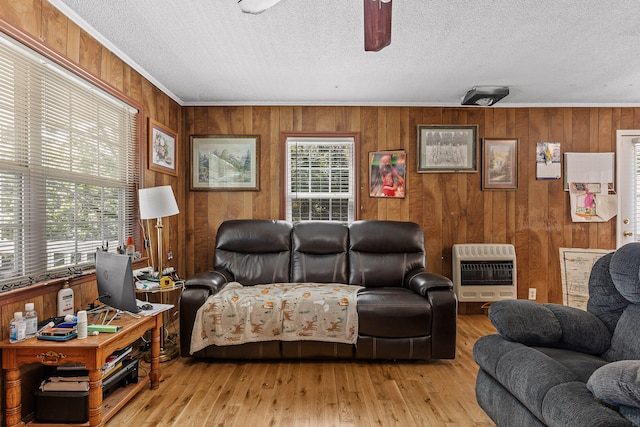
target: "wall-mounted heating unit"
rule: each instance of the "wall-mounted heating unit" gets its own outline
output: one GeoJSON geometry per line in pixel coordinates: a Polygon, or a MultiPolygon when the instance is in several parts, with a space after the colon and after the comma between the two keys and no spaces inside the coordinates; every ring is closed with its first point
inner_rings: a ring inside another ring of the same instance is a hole
{"type": "Polygon", "coordinates": [[[509,244],[455,244],[452,249],[453,273],[454,290],[459,302],[491,302],[506,299],[517,299],[516,256],[514,246],[509,244]]]}

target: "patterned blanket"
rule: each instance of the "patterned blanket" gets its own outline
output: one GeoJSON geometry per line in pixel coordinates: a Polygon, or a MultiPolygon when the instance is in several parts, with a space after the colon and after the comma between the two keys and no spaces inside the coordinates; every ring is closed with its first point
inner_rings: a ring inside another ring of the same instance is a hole
{"type": "Polygon", "coordinates": [[[191,340],[191,354],[213,344],[221,346],[263,341],[291,341],[308,340],[354,344],[358,336],[358,317],[356,307],[356,297],[360,286],[337,284],[293,283],[281,283],[251,286],[243,286],[239,283],[233,281],[217,294],[210,296],[197,312],[191,340]]]}

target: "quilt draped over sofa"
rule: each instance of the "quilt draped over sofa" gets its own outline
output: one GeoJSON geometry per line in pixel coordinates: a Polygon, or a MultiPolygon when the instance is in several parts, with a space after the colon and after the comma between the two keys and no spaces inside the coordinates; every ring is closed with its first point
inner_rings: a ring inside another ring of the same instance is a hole
{"type": "Polygon", "coordinates": [[[358,336],[358,319],[356,307],[357,293],[362,287],[353,285],[306,283],[277,283],[246,287],[236,282],[231,282],[222,291],[209,297],[196,315],[191,344],[191,354],[211,345],[234,345],[254,342],[278,340],[286,341],[311,340],[355,344],[358,336]]]}

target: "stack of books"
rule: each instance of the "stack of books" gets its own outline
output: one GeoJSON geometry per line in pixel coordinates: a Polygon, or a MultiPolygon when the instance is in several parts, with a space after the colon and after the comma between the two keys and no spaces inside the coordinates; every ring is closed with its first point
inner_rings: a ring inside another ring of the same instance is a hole
{"type": "MultiPolygon", "coordinates": [[[[63,365],[57,368],[55,374],[42,382],[39,389],[43,392],[60,391],[80,391],[84,392],[89,390],[89,381],[88,372],[84,365],[68,364],[70,365],[63,365]]],[[[129,346],[115,352],[106,359],[105,363],[102,367],[102,380],[104,380],[118,371],[122,367],[124,359],[132,353],[132,347],[129,346]]]]}
{"type": "Polygon", "coordinates": [[[102,367],[102,380],[104,380],[116,372],[122,367],[123,361],[132,351],[132,346],[128,346],[124,348],[115,352],[106,359],[105,363],[102,367]]]}

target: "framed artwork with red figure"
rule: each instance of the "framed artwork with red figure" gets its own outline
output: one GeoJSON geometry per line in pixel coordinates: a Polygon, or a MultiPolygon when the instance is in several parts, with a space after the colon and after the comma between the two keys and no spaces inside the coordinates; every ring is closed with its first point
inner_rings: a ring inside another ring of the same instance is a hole
{"type": "Polygon", "coordinates": [[[406,190],[406,153],[402,150],[392,150],[390,151],[377,151],[369,153],[369,197],[377,197],[404,198],[406,190]]]}

